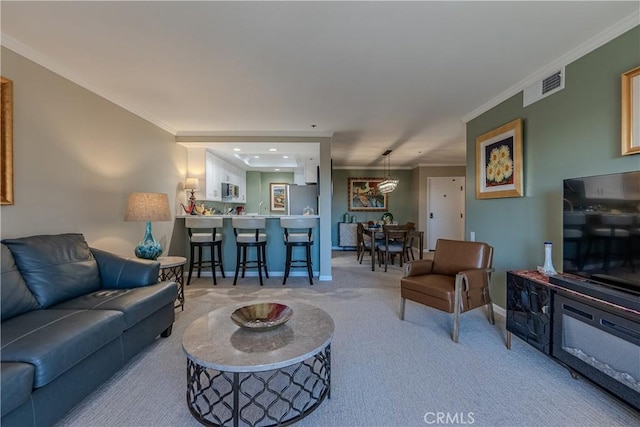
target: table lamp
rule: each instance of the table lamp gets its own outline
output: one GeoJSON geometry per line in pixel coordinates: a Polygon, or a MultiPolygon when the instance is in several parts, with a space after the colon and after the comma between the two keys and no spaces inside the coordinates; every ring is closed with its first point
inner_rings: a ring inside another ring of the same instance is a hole
{"type": "Polygon", "coordinates": [[[190,201],[189,205],[191,209],[191,215],[197,215],[195,207],[196,198],[194,194],[195,191],[199,190],[199,182],[198,178],[188,177],[185,182],[185,189],[190,191],[190,195],[189,200],[190,201]]]}
{"type": "Polygon", "coordinates": [[[131,193],[128,198],[127,209],[125,216],[125,221],[146,221],[146,230],[142,241],[136,247],[134,251],[135,255],[139,258],[154,260],[163,253],[163,247],[153,238],[151,223],[153,221],[171,221],[171,216],[167,193],[131,193]]]}

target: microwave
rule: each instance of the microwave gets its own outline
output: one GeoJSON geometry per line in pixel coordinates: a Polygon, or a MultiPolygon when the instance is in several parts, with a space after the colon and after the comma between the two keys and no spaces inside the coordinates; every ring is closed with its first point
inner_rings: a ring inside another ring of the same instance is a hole
{"type": "Polygon", "coordinates": [[[221,186],[221,196],[223,200],[229,200],[234,199],[239,197],[239,186],[229,183],[222,183],[221,186]]]}

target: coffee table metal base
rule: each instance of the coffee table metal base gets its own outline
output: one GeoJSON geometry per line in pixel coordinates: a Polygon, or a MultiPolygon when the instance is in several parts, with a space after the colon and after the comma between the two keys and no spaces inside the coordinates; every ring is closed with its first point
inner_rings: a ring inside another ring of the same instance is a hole
{"type": "Polygon", "coordinates": [[[326,397],[330,397],[331,359],[330,344],[318,353],[299,363],[273,370],[253,372],[229,372],[219,371],[199,365],[195,360],[187,359],[187,403],[191,413],[202,424],[210,426],[285,426],[297,422],[315,410],[326,397]]]}

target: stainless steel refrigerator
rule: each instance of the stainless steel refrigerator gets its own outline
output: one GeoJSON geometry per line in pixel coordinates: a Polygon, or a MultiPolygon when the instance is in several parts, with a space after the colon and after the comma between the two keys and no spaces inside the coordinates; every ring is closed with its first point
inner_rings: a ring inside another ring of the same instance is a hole
{"type": "Polygon", "coordinates": [[[307,206],[313,209],[313,214],[318,215],[318,202],[317,185],[295,185],[291,184],[286,186],[285,209],[285,215],[302,215],[304,210],[307,206]]]}

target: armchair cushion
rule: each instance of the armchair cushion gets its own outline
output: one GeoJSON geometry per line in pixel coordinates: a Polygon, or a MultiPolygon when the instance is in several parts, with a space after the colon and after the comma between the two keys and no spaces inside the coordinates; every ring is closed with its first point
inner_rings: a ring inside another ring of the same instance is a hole
{"type": "Polygon", "coordinates": [[[11,251],[18,267],[28,287],[35,297],[41,308],[47,308],[57,303],[100,289],[100,279],[98,266],[82,234],[62,234],[58,235],[43,235],[12,239],[6,239],[2,241],[11,251]]]}
{"type": "Polygon", "coordinates": [[[451,313],[453,312],[455,296],[454,292],[455,284],[455,276],[442,275],[436,274],[423,274],[425,275],[412,276],[403,278],[401,282],[401,297],[409,299],[418,302],[424,305],[431,306],[440,310],[451,313]]]}

